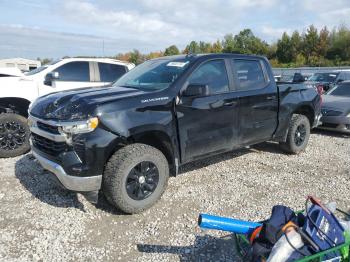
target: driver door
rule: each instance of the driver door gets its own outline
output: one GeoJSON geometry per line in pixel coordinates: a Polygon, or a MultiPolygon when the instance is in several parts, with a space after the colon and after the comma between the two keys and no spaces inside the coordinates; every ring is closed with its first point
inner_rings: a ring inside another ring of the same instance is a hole
{"type": "Polygon", "coordinates": [[[199,85],[207,85],[209,88],[209,95],[196,97],[198,96],[191,97],[181,96],[178,104],[177,102],[176,111],[180,137],[181,157],[183,163],[187,162],[215,153],[228,151],[234,148],[237,143],[238,131],[238,118],[236,107],[238,102],[238,98],[232,90],[232,81],[229,80],[227,67],[228,65],[224,59],[213,59],[205,62],[198,66],[189,77],[185,85],[188,86],[192,84],[199,85]]]}

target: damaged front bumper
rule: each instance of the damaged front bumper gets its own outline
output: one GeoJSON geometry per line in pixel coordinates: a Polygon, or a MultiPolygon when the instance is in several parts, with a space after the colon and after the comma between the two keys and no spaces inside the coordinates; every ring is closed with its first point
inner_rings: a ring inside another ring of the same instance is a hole
{"type": "Polygon", "coordinates": [[[65,135],[60,133],[59,131],[63,123],[58,121],[46,120],[41,119],[30,116],[29,119],[30,123],[31,137],[30,142],[33,155],[38,161],[44,169],[52,173],[61,186],[72,191],[83,193],[90,202],[97,203],[98,193],[102,186],[102,176],[105,164],[113,152],[114,152],[123,138],[110,132],[102,128],[97,128],[93,131],[88,133],[73,135],[69,140],[65,135]]]}
{"type": "Polygon", "coordinates": [[[83,192],[96,191],[100,190],[102,181],[102,175],[87,177],[70,176],[64,171],[63,167],[56,163],[42,156],[32,147],[32,153],[34,156],[45,170],[49,171],[55,175],[59,181],[63,186],[65,188],[72,191],[83,192]]]}

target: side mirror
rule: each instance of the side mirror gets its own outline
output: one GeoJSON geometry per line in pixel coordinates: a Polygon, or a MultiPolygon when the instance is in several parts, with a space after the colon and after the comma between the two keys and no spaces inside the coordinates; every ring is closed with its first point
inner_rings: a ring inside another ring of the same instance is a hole
{"type": "Polygon", "coordinates": [[[46,85],[50,85],[50,86],[52,85],[52,81],[55,80],[59,79],[59,73],[57,72],[52,72],[48,73],[45,77],[44,84],[46,85]]]}
{"type": "Polygon", "coordinates": [[[205,96],[209,95],[209,87],[208,85],[200,84],[191,84],[189,85],[188,85],[184,92],[182,94],[183,96],[188,97],[205,96]]]}

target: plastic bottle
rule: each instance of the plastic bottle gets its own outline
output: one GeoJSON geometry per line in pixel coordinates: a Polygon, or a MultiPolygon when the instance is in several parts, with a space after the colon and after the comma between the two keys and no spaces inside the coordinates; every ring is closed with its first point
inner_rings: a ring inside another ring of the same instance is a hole
{"type": "Polygon", "coordinates": [[[301,248],[304,244],[300,235],[297,231],[293,230],[286,233],[289,241],[293,246],[294,246],[294,249],[288,242],[285,235],[282,236],[276,243],[273,247],[271,252],[268,258],[267,262],[287,262],[290,257],[295,250],[295,248],[297,249],[301,248]]]}

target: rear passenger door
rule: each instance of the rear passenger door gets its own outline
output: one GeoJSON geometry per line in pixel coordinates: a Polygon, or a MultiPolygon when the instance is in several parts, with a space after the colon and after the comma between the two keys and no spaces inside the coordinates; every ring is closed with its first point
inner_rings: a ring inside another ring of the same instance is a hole
{"type": "Polygon", "coordinates": [[[276,83],[268,75],[266,62],[261,59],[232,59],[232,72],[233,76],[236,81],[235,85],[237,94],[239,97],[239,125],[240,129],[239,134],[239,141],[240,145],[244,145],[256,143],[271,139],[274,132],[277,126],[278,102],[276,83]]]}
{"type": "Polygon", "coordinates": [[[97,77],[101,83],[101,84],[105,85],[109,85],[110,84],[118,79],[128,71],[127,67],[122,65],[107,63],[98,62],[98,71],[99,77],[97,77]]]}

